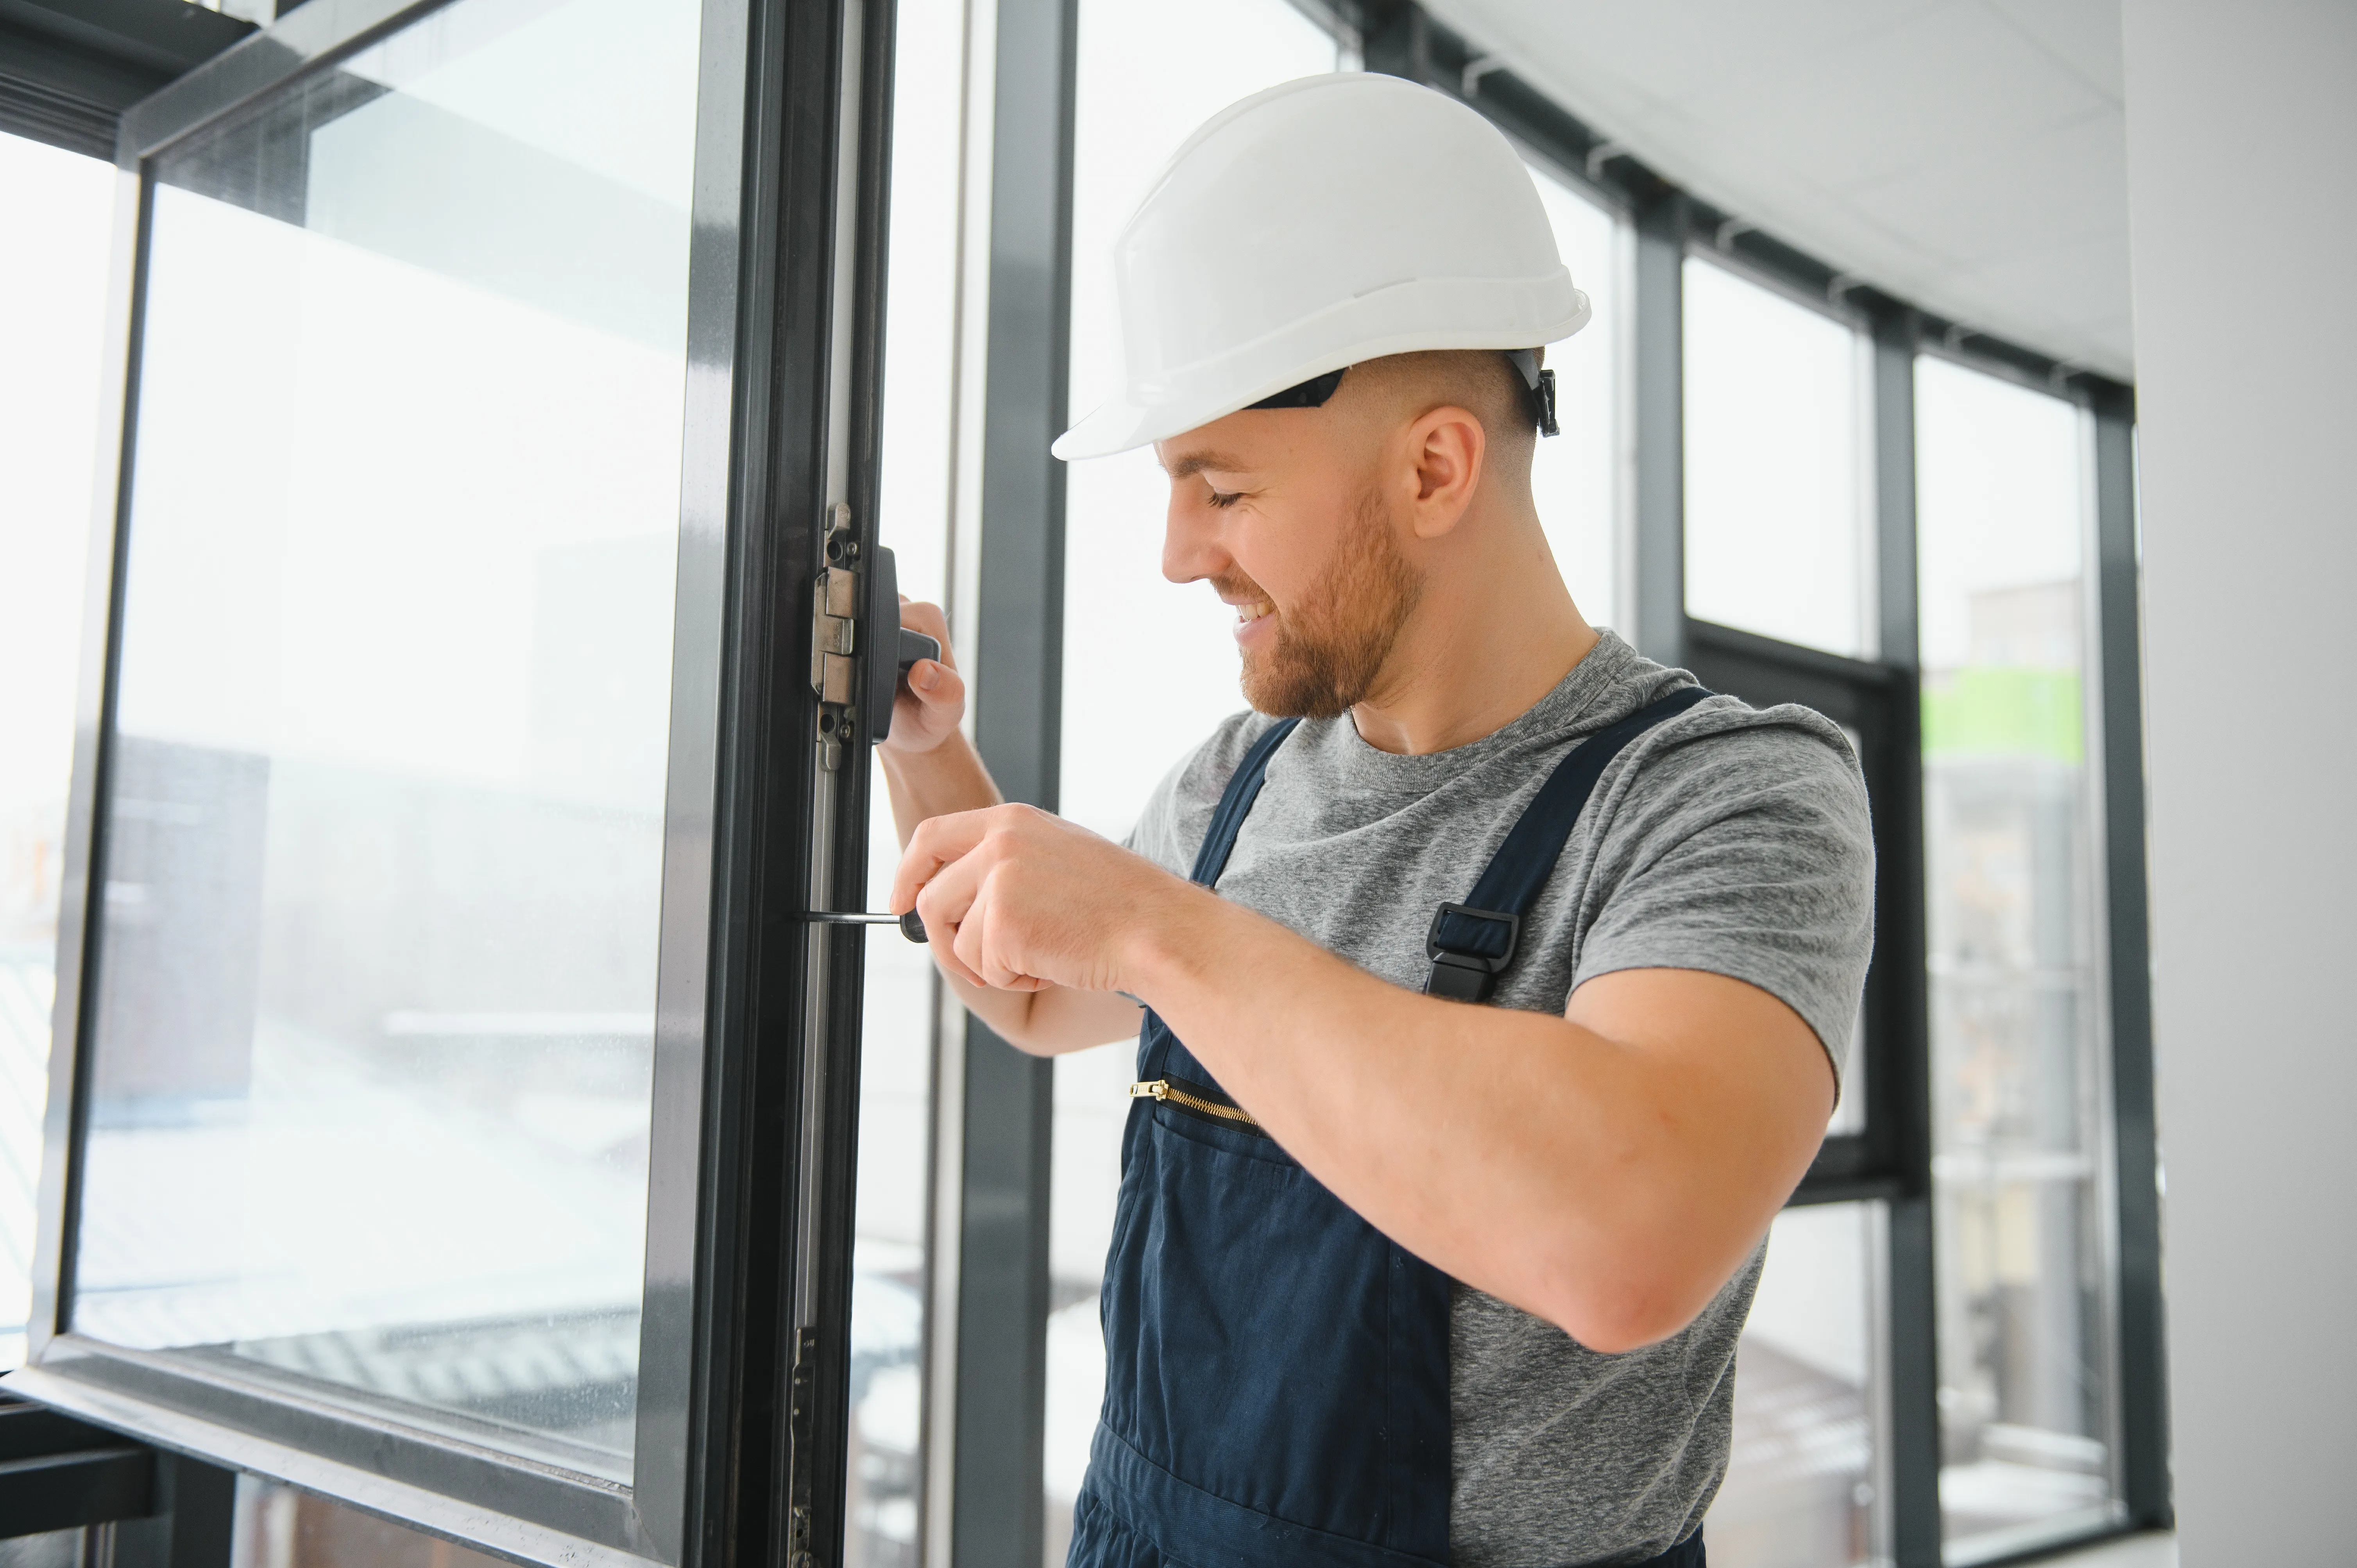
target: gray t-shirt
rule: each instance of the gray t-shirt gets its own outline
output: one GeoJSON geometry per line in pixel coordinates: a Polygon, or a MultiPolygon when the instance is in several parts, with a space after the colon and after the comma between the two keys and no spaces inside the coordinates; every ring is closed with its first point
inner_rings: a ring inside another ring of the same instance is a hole
{"type": "MultiPolygon", "coordinates": [[[[1812,1026],[1839,1072],[1849,1047],[1871,943],[1873,859],[1865,786],[1843,732],[1818,713],[1793,705],[1759,711],[1722,695],[1649,730],[1608,767],[1523,929],[1517,960],[1494,998],[1501,1004],[1560,1015],[1576,983],[1615,970],[1672,967],[1728,974],[1776,994],[1812,1026]]],[[[1727,1465],[1735,1349],[1764,1257],[1764,1243],[1692,1325],[1662,1343],[1618,1356],[1593,1353],[1548,1323],[1459,1283],[1452,1299],[1453,1561],[1466,1568],[1637,1563],[1670,1549],[1700,1523],[1727,1465]]],[[[1505,833],[1572,744],[1694,680],[1645,659],[1608,631],[1599,643],[1547,696],[1502,729],[1468,746],[1425,757],[1386,754],[1362,742],[1349,719],[1305,722],[1276,753],[1219,885],[1220,891],[1394,983],[1420,991],[1427,971],[1425,932],[1439,903],[1463,900],[1505,833]]],[[[1129,841],[1133,849],[1185,875],[1223,789],[1250,744],[1274,721],[1249,712],[1229,719],[1157,788],[1129,841]]]]}

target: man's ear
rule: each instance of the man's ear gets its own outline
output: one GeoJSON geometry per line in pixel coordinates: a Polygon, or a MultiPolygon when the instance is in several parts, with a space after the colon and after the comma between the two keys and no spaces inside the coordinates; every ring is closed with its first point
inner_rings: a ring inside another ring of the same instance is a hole
{"type": "Polygon", "coordinates": [[[1478,416],[1462,407],[1443,404],[1414,422],[1407,434],[1410,453],[1415,465],[1416,492],[1414,499],[1415,532],[1419,538],[1439,538],[1453,530],[1469,506],[1480,482],[1486,458],[1486,433],[1478,416]]]}

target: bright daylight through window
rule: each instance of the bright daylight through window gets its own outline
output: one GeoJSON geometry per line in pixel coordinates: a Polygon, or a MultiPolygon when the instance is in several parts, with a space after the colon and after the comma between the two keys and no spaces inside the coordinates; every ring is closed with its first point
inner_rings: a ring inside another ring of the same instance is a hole
{"type": "Polygon", "coordinates": [[[1928,357],[1916,376],[1924,800],[1933,1090],[1943,1509],[1951,1561],[1975,1561],[2114,1518],[2115,1406],[2108,1130],[2096,869],[2095,779],[2088,744],[2085,416],[2072,404],[1928,357]]]}
{"type": "Polygon", "coordinates": [[[1556,380],[1560,435],[1537,441],[1532,461],[1533,498],[1556,564],[1581,613],[1593,625],[1626,629],[1620,580],[1625,414],[1621,405],[1622,251],[1626,233],[1611,213],[1534,161],[1530,170],[1549,219],[1562,260],[1591,304],[1591,321],[1575,337],[1546,349],[1556,380]]]}
{"type": "Polygon", "coordinates": [[[0,1372],[17,1367],[25,1356],[47,1086],[56,943],[87,568],[92,476],[104,412],[100,405],[116,177],[110,165],[0,133],[0,190],[14,231],[40,241],[0,246],[0,1372]]]}
{"type": "MultiPolygon", "coordinates": [[[[1873,619],[1860,457],[1861,362],[1852,329],[1706,261],[1690,257],[1684,265],[1685,601],[1689,615],[1778,639],[1859,654],[1873,619]]],[[[1813,1568],[1869,1564],[1888,1552],[1887,1487],[1881,1472],[1887,1212],[1877,1201],[1787,1208],[1773,1224],[1758,1293],[1738,1349],[1729,1470],[1706,1520],[1710,1557],[1725,1568],[1813,1568]]],[[[1860,1131],[1866,1046],[1854,1041],[1835,1132],[1860,1131]]]]}
{"type": "Polygon", "coordinates": [[[1720,1568],[1861,1568],[1888,1558],[1878,1460],[1881,1422],[1884,1209],[1878,1202],[1846,1202],[1784,1208],[1771,1226],[1767,1259],[1738,1348],[1729,1467],[1706,1520],[1710,1560],[1720,1568]]]}
{"type": "MultiPolygon", "coordinates": [[[[855,1227],[845,1568],[912,1568],[918,1560],[924,1493],[925,1383],[933,1090],[940,995],[930,955],[888,926],[866,929],[855,1227]]],[[[878,537],[894,552],[900,591],[914,600],[948,603],[962,130],[966,8],[963,0],[901,0],[897,22],[878,537]]],[[[883,909],[899,854],[881,768],[871,774],[868,908],[883,909]]]]}
{"type": "Polygon", "coordinates": [[[1854,329],[1696,256],[1684,267],[1685,601],[1688,615],[1703,619],[1847,656],[1873,656],[1875,578],[1867,508],[1871,489],[1865,465],[1863,346],[1854,329]]]}
{"type": "Polygon", "coordinates": [[[156,171],[113,768],[103,812],[106,886],[89,1044],[91,1098],[71,1326],[98,1339],[182,1356],[619,1481],[632,1476],[679,487],[699,12],[690,0],[460,0],[164,156],[156,171]]]}

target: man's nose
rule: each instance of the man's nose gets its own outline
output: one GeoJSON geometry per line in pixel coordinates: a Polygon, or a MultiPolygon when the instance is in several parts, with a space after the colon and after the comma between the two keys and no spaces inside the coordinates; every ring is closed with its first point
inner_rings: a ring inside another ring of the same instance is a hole
{"type": "Polygon", "coordinates": [[[1215,576],[1232,563],[1219,543],[1217,525],[1205,514],[1206,510],[1183,495],[1173,493],[1168,510],[1161,567],[1166,579],[1179,585],[1215,576]]]}

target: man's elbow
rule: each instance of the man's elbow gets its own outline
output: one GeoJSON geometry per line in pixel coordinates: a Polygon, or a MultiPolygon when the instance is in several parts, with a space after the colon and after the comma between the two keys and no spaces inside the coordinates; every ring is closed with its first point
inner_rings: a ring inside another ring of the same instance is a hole
{"type": "Polygon", "coordinates": [[[1631,1269],[1612,1272],[1609,1279],[1558,1290],[1537,1313],[1587,1348],[1601,1354],[1620,1355],[1666,1340],[1693,1324],[1716,1295],[1725,1281],[1706,1282],[1666,1271],[1631,1269]]]}

